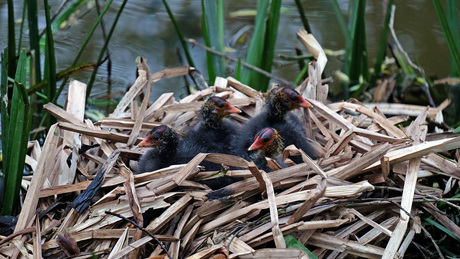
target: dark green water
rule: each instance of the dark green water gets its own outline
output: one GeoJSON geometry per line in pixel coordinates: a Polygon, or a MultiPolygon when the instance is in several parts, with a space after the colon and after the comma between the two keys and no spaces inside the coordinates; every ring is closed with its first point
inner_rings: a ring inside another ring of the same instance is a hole
{"type": "MultiPolygon", "coordinates": [[[[145,56],[152,72],[181,65],[176,50],[182,51],[177,36],[161,1],[157,0],[129,0],[109,46],[112,62],[112,92],[118,93],[119,98],[135,80],[135,57],[145,56]]],[[[395,19],[395,29],[399,39],[413,61],[421,65],[428,75],[434,75],[440,78],[448,76],[449,71],[447,46],[431,0],[398,0],[395,19]]],[[[323,48],[337,50],[344,48],[344,40],[329,0],[311,0],[302,2],[313,33],[323,48]]],[[[58,70],[66,69],[73,62],[74,56],[97,16],[95,7],[88,7],[76,16],[76,23],[55,33],[58,70]]],[[[249,30],[254,22],[252,17],[230,17],[232,12],[256,8],[257,1],[234,1],[225,1],[226,6],[225,35],[227,46],[236,49],[232,55],[245,57],[247,44],[234,44],[235,35],[242,31],[249,30]]],[[[286,11],[281,17],[276,54],[295,55],[294,48],[296,44],[302,47],[296,36],[296,31],[303,28],[293,0],[284,0],[283,5],[286,11]]],[[[169,3],[186,37],[202,42],[201,31],[201,1],[170,0],[169,3]]],[[[384,19],[385,1],[375,0],[368,0],[366,11],[366,26],[369,61],[371,67],[377,50],[381,27],[384,19]]],[[[164,92],[174,91],[179,98],[185,95],[183,78],[163,80],[154,84],[152,100],[164,92]]],[[[273,73],[292,81],[300,73],[296,61],[287,61],[277,58],[273,73]]],[[[103,43],[102,33],[99,29],[79,62],[94,62],[103,43]]],[[[96,84],[91,95],[97,98],[107,94],[107,67],[105,63],[99,70],[96,84]]],[[[7,46],[7,1],[0,1],[0,50],[7,46]]],[[[191,51],[197,67],[206,77],[205,51],[195,46],[191,51]]],[[[331,76],[334,70],[340,70],[342,63],[339,57],[330,57],[324,76],[331,76]]],[[[108,30],[121,2],[115,0],[104,20],[108,30]]],[[[15,20],[22,16],[22,1],[15,1],[15,20]]],[[[78,80],[87,82],[91,72],[87,71],[74,76],[78,80]]],[[[348,1],[338,1],[344,13],[347,9],[348,1]]],[[[52,0],[52,14],[61,2],[52,0]]],[[[45,24],[43,11],[41,11],[40,24],[43,29],[45,24]]],[[[24,41],[28,40],[26,31],[24,41]]],[[[230,65],[229,74],[233,72],[230,65]]],[[[59,102],[64,102],[62,97],[59,102]]]]}

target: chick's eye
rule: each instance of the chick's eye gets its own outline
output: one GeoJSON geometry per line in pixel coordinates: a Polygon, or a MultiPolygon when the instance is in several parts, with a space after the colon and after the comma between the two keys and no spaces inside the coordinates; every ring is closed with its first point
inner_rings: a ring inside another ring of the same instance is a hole
{"type": "Polygon", "coordinates": [[[291,95],[289,96],[292,101],[297,101],[298,100],[298,96],[294,95],[291,95]]]}
{"type": "Polygon", "coordinates": [[[223,108],[225,107],[224,103],[220,102],[218,102],[217,105],[217,107],[222,109],[223,108]]]}
{"type": "Polygon", "coordinates": [[[265,143],[267,143],[269,140],[269,138],[264,138],[263,141],[265,143]]]}

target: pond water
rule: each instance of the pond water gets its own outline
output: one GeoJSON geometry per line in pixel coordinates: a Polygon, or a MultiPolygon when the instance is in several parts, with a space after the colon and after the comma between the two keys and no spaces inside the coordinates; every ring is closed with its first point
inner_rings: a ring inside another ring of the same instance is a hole
{"type": "MultiPolygon", "coordinates": [[[[112,63],[112,91],[118,99],[134,81],[136,66],[134,61],[137,56],[146,56],[151,72],[181,65],[177,52],[182,50],[173,26],[160,0],[130,0],[122,14],[109,46],[112,63]]],[[[400,41],[412,60],[425,69],[428,76],[434,75],[440,78],[448,76],[449,70],[448,51],[444,36],[433,7],[431,0],[398,0],[395,18],[395,30],[400,41]]],[[[302,2],[313,33],[323,48],[334,50],[344,49],[344,40],[331,4],[329,0],[311,0],[302,2]]],[[[85,7],[76,17],[76,23],[55,33],[58,72],[70,66],[78,50],[97,15],[95,7],[85,7]]],[[[253,17],[231,17],[231,13],[236,11],[256,9],[257,1],[234,0],[225,2],[226,19],[225,24],[225,32],[226,46],[237,50],[231,55],[245,57],[247,42],[239,45],[234,43],[235,35],[250,28],[254,22],[253,17]]],[[[295,55],[294,47],[298,45],[303,49],[296,37],[296,30],[303,29],[294,0],[284,0],[283,4],[284,10],[280,22],[276,54],[295,55]]],[[[185,36],[203,42],[201,30],[201,1],[171,0],[168,2],[185,36]]],[[[385,12],[385,1],[377,0],[368,0],[366,10],[366,28],[369,57],[369,65],[373,65],[385,12]]],[[[172,91],[180,98],[186,95],[184,78],[162,80],[154,85],[151,99],[155,99],[162,93],[172,91]]],[[[299,72],[297,62],[276,58],[273,74],[293,81],[299,72]]],[[[98,29],[81,59],[81,63],[94,62],[103,43],[101,30],[98,29]]],[[[107,95],[107,62],[99,70],[92,96],[98,98],[107,95]]],[[[7,46],[7,1],[0,1],[0,50],[7,46]]],[[[205,51],[194,46],[191,51],[196,67],[206,76],[205,51]]],[[[341,57],[330,57],[324,76],[331,76],[334,70],[340,70],[342,65],[341,57]]],[[[114,1],[105,19],[105,25],[108,31],[122,1],[114,1]]],[[[72,77],[81,81],[88,82],[91,72],[87,70],[72,77]]],[[[22,16],[22,2],[15,1],[15,20],[22,16]]],[[[61,1],[49,0],[54,14],[61,1]]],[[[347,12],[348,1],[338,0],[343,12],[347,12]]],[[[39,18],[42,29],[45,25],[42,5],[39,18]]],[[[234,65],[230,66],[228,71],[231,76],[234,65]]],[[[24,42],[28,40],[26,31],[24,42]]],[[[63,97],[58,102],[63,103],[63,97]]]]}

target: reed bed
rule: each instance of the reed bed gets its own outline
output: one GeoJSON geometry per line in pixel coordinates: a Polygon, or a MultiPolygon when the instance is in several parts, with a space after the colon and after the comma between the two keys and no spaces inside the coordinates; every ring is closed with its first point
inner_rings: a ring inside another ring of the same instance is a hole
{"type": "MultiPolygon", "coordinates": [[[[295,111],[302,119],[318,159],[312,160],[294,146],[287,147],[282,155],[290,166],[282,169],[273,161],[269,162],[273,171],[269,173],[259,170],[254,163],[235,156],[220,154],[199,154],[188,163],[137,175],[137,160],[144,150],[135,146],[153,127],[166,123],[184,134],[194,122],[198,111],[206,98],[212,95],[224,97],[243,111],[243,115],[231,116],[235,121],[243,123],[262,109],[265,101],[265,95],[232,78],[217,77],[213,86],[176,101],[172,93],[165,93],[149,105],[151,88],[157,81],[191,74],[196,69],[184,66],[151,73],[144,58],[138,60],[139,76],[110,116],[97,122],[84,119],[86,85],[76,81],[70,83],[65,109],[49,103],[44,108],[59,121],[51,126],[43,146],[36,141],[29,143],[30,150],[25,162],[32,168],[33,176],[25,176],[22,185],[27,191],[14,233],[0,239],[0,255],[8,257],[31,257],[57,258],[61,257],[88,258],[96,255],[105,258],[242,258],[308,258],[309,251],[292,248],[295,242],[306,245],[316,257],[343,258],[349,255],[367,258],[385,258],[402,257],[415,236],[427,230],[421,225],[420,211],[429,211],[440,223],[460,239],[460,228],[435,207],[438,202],[446,202],[453,206],[458,206],[444,199],[442,189],[425,185],[423,178],[440,175],[459,180],[460,172],[456,161],[445,157],[457,156],[451,152],[460,147],[460,137],[450,132],[428,133],[427,120],[442,122],[442,111],[448,101],[436,108],[397,104],[363,104],[354,99],[336,103],[326,103],[328,86],[320,76],[327,60],[319,47],[316,56],[318,62],[310,62],[309,77],[296,89],[314,105],[311,109],[295,111]],[[244,180],[218,190],[212,190],[198,181],[223,175],[244,177],[244,180]],[[222,171],[208,171],[199,165],[204,160],[222,164],[222,171]],[[289,156],[301,154],[304,163],[296,164],[289,160],[289,156]],[[224,198],[212,200],[206,195],[211,192],[225,194],[224,198]],[[397,126],[412,117],[416,118],[407,127],[397,126]]],[[[298,34],[308,48],[315,48],[315,44],[304,42],[308,35],[298,34]]]]}

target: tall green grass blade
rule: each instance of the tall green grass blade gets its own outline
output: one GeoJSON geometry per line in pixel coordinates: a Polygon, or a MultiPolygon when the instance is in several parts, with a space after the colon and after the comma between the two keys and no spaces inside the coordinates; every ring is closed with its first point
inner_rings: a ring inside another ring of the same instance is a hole
{"type": "MultiPolygon", "coordinates": [[[[448,0],[446,1],[447,5],[446,7],[447,11],[447,20],[450,30],[452,33],[453,41],[455,46],[460,47],[460,30],[458,21],[459,17],[458,0],[448,0]]],[[[449,58],[450,64],[450,76],[455,77],[460,77],[460,71],[457,70],[459,69],[455,69],[455,63],[452,57],[449,58]]]]}
{"type": "MultiPolygon", "coordinates": [[[[34,71],[33,76],[31,79],[32,85],[41,81],[41,73],[40,50],[40,44],[38,24],[38,18],[37,1],[26,1],[27,3],[28,22],[29,30],[29,38],[30,50],[34,52],[34,57],[32,66],[34,71]]],[[[25,5],[23,8],[25,9],[25,5]]]]}
{"type": "MultiPolygon", "coordinates": [[[[366,39],[365,28],[363,27],[360,29],[364,30],[360,34],[360,39],[358,42],[358,53],[362,53],[362,55],[357,62],[360,62],[361,67],[360,65],[361,70],[358,78],[360,85],[359,89],[355,92],[353,93],[352,97],[357,98],[365,91],[369,84],[370,77],[369,74],[368,60],[366,43],[366,39]]],[[[364,10],[363,13],[364,15],[364,10]]]]}
{"type": "MultiPolygon", "coordinates": [[[[254,33],[251,40],[248,51],[246,62],[250,64],[260,68],[262,60],[264,45],[264,41],[266,26],[266,16],[268,8],[269,1],[263,0],[259,0],[257,4],[257,13],[255,21],[255,26],[254,33]]],[[[242,82],[249,85],[257,90],[264,90],[265,87],[259,84],[259,74],[252,70],[245,68],[242,74],[242,82]]]]}
{"type": "Polygon", "coordinates": [[[69,6],[53,21],[52,26],[52,30],[55,31],[59,30],[65,23],[69,18],[77,12],[91,0],[75,0],[71,2],[73,3],[69,6]]]}
{"type": "Polygon", "coordinates": [[[359,81],[359,77],[364,69],[363,65],[363,61],[367,58],[366,52],[365,33],[365,8],[366,0],[357,0],[353,1],[351,18],[350,32],[352,41],[351,42],[352,45],[347,47],[346,63],[345,66],[349,76],[352,83],[355,83],[359,81]]]}
{"type": "MultiPolygon", "coordinates": [[[[211,37],[209,32],[207,19],[206,12],[206,6],[205,4],[206,0],[202,0],[201,2],[202,8],[202,26],[203,36],[205,43],[206,46],[210,47],[211,45],[211,37]]],[[[206,54],[206,60],[208,75],[208,79],[210,83],[214,80],[216,76],[215,65],[213,61],[213,54],[207,51],[206,54]]]]}
{"type": "MultiPolygon", "coordinates": [[[[71,67],[75,67],[78,62],[78,61],[82,54],[85,50],[88,43],[95,31],[102,18],[108,10],[113,0],[109,0],[106,4],[96,20],[88,33],[77,54],[75,57],[71,67]]],[[[51,102],[55,103],[60,94],[64,88],[68,80],[68,76],[64,78],[58,90],[57,90],[55,95],[51,101],[51,102]]],[[[70,14],[82,7],[79,5],[73,5],[67,9],[64,13],[68,12],[70,14]]],[[[68,18],[61,18],[63,19],[58,18],[55,22],[61,23],[63,21],[68,18]]],[[[42,119],[41,125],[43,125],[43,121],[47,120],[48,114],[45,114],[45,115],[42,119]]],[[[68,17],[67,13],[60,16],[63,17],[68,17]]],[[[75,1],[78,2],[85,2],[85,0],[83,1],[75,1]]]]}
{"type": "Polygon", "coordinates": [[[391,42],[389,45],[393,55],[400,67],[403,73],[407,76],[407,75],[416,76],[415,70],[414,69],[409,63],[406,57],[396,45],[397,44],[395,44],[391,42]]]}
{"type": "MultiPolygon", "coordinates": [[[[39,30],[38,25],[38,16],[37,1],[27,1],[25,0],[23,6],[23,18],[20,26],[19,37],[19,45],[22,45],[23,29],[26,22],[28,23],[29,45],[30,54],[29,69],[29,86],[34,85],[42,81],[41,53],[40,40],[39,30]],[[28,17],[26,21],[26,19],[26,12],[28,17]]],[[[42,114],[43,110],[43,102],[37,103],[36,100],[36,96],[31,96],[31,105],[36,114],[42,114]]],[[[37,117],[36,127],[38,125],[39,121],[37,117]]],[[[19,47],[18,52],[18,57],[21,50],[19,47]]]]}
{"type": "Polygon", "coordinates": [[[402,82],[398,83],[402,86],[404,92],[405,88],[411,85],[417,77],[417,74],[416,74],[414,69],[409,63],[406,56],[401,51],[394,43],[390,43],[389,46],[395,59],[397,60],[397,63],[401,69],[403,78],[402,82]]]}
{"type": "MultiPolygon", "coordinates": [[[[23,30],[26,18],[27,8],[26,9],[27,4],[27,0],[24,0],[23,5],[23,10],[22,17],[20,25],[19,34],[19,36],[18,43],[20,47],[22,43],[23,34],[23,30]]],[[[18,48],[18,51],[17,56],[19,56],[21,51],[21,48],[18,48]]]]}
{"type": "Polygon", "coordinates": [[[344,71],[348,74],[352,85],[358,84],[360,87],[354,87],[353,97],[357,98],[367,87],[369,80],[369,73],[367,57],[366,37],[365,28],[365,14],[366,0],[358,0],[353,2],[352,6],[350,30],[352,40],[351,45],[347,45],[347,49],[345,67],[344,71]]]}
{"type": "Polygon", "coordinates": [[[331,0],[331,3],[335,13],[341,29],[343,35],[345,39],[346,44],[347,44],[352,41],[352,39],[350,35],[350,31],[349,31],[347,22],[338,4],[337,0],[331,0]]]}
{"type": "MultiPolygon", "coordinates": [[[[2,150],[3,158],[2,156],[3,169],[5,170],[9,162],[9,156],[5,155],[8,150],[8,139],[10,139],[8,133],[9,133],[8,128],[9,115],[8,110],[8,100],[9,102],[8,93],[8,52],[9,54],[8,47],[1,53],[1,76],[0,80],[1,86],[0,91],[1,89],[1,103],[0,107],[1,111],[1,131],[2,135],[1,139],[2,143],[2,150]],[[3,100],[7,100],[6,102],[3,100]]],[[[0,197],[4,197],[2,192],[0,197]]],[[[3,199],[0,204],[4,204],[3,199]]]]}
{"type": "Polygon", "coordinates": [[[305,76],[308,72],[308,65],[304,65],[304,66],[299,74],[296,78],[294,82],[295,85],[299,85],[301,82],[304,77],[305,79],[305,76]]]}
{"type": "Polygon", "coordinates": [[[456,134],[460,133],[460,126],[458,126],[458,127],[454,129],[454,133],[456,134]]]}
{"type": "Polygon", "coordinates": [[[309,31],[307,32],[311,33],[311,29],[307,18],[305,15],[305,13],[304,9],[300,0],[295,0],[296,5],[301,19],[303,25],[306,31],[309,31]]]}
{"type": "MultiPolygon", "coordinates": [[[[117,12],[117,14],[113,22],[103,46],[100,51],[98,56],[97,63],[99,64],[102,60],[106,51],[108,45],[112,37],[114,31],[118,22],[119,18],[121,15],[126,5],[127,1],[128,0],[124,0],[121,5],[117,12]]],[[[99,67],[95,67],[90,78],[89,82],[88,82],[86,99],[88,99],[91,93],[92,87],[99,67]]],[[[110,1],[106,4],[109,4],[113,1],[110,1]]],[[[101,15],[103,14],[102,12],[101,15]]]]}
{"type": "Polygon", "coordinates": [[[376,60],[374,66],[374,73],[371,80],[371,84],[373,85],[378,76],[381,74],[381,67],[383,63],[385,56],[385,51],[387,46],[387,42],[389,29],[389,24],[391,16],[391,9],[394,2],[394,0],[389,0],[387,4],[387,7],[385,19],[382,30],[380,38],[378,52],[376,58],[376,60]]]}
{"type": "Polygon", "coordinates": [[[365,14],[366,2],[367,1],[363,0],[363,4],[361,7],[361,18],[362,23],[360,23],[360,37],[358,41],[358,49],[359,53],[362,53],[361,60],[362,67],[361,74],[362,75],[365,82],[369,82],[370,78],[369,73],[368,59],[367,48],[367,43],[366,45],[367,40],[365,26],[365,14]]]}
{"type": "Polygon", "coordinates": [[[451,231],[442,225],[437,222],[436,222],[429,218],[428,218],[424,220],[431,225],[432,225],[442,231],[446,234],[448,235],[458,242],[460,242],[460,238],[459,238],[451,231]]]}
{"type": "Polygon", "coordinates": [[[48,4],[48,0],[44,0],[44,4],[46,24],[45,32],[46,36],[45,53],[45,78],[48,83],[44,90],[45,96],[46,94],[51,101],[56,95],[56,63],[55,54],[53,33],[52,33],[50,17],[50,8],[48,4]]]}
{"type": "Polygon", "coordinates": [[[172,22],[178,36],[187,59],[188,64],[193,67],[195,67],[195,65],[192,58],[186,41],[184,36],[183,36],[182,32],[179,27],[169,6],[166,0],[163,0],[163,3],[170,18],[172,22]]]}
{"type": "Polygon", "coordinates": [[[9,120],[6,125],[2,124],[2,128],[7,126],[8,134],[8,139],[4,140],[2,137],[2,141],[7,141],[6,150],[4,154],[9,156],[7,164],[4,164],[5,179],[4,200],[1,212],[4,215],[11,215],[14,207],[18,200],[21,181],[24,168],[26,149],[27,149],[28,133],[30,125],[30,116],[28,98],[25,87],[27,76],[27,58],[26,51],[22,50],[18,61],[17,72],[15,78],[11,103],[11,110],[9,120]]]}
{"type": "MultiPolygon", "coordinates": [[[[80,48],[71,66],[72,67],[73,67],[77,64],[79,59],[85,50],[88,43],[95,31],[102,18],[108,10],[113,0],[109,0],[106,4],[96,20],[92,26],[80,48]]],[[[64,88],[69,78],[65,78],[61,84],[57,92],[57,97],[56,95],[52,102],[56,102],[57,98],[60,94],[64,88]]],[[[47,116],[47,114],[44,115],[47,116]]]]}
{"type": "Polygon", "coordinates": [[[446,0],[447,20],[450,29],[455,43],[458,45],[460,44],[460,33],[458,20],[459,16],[458,1],[456,0],[446,0]]]}
{"type": "MultiPolygon", "coordinates": [[[[90,0],[73,0],[71,4],[53,20],[52,21],[51,25],[51,29],[53,32],[57,31],[62,28],[66,25],[66,20],[70,19],[72,16],[79,12],[81,8],[87,4],[90,0]]],[[[40,45],[43,49],[44,48],[46,43],[46,36],[47,35],[43,36],[43,32],[47,32],[46,31],[42,31],[42,32],[39,36],[40,38],[40,45]]]]}
{"type": "Polygon", "coordinates": [[[222,51],[223,53],[224,49],[224,37],[225,33],[224,28],[225,15],[224,8],[224,0],[216,0],[217,2],[217,20],[218,36],[218,40],[220,45],[219,47],[222,51]]]}
{"type": "MultiPolygon", "coordinates": [[[[344,66],[343,70],[345,74],[349,76],[350,80],[353,84],[356,83],[356,79],[351,80],[351,73],[353,69],[352,66],[352,62],[354,55],[354,48],[353,48],[355,40],[354,38],[356,34],[356,27],[358,16],[357,7],[359,7],[359,1],[361,0],[357,0],[352,2],[353,6],[350,9],[350,24],[348,29],[350,40],[346,40],[345,44],[346,44],[345,50],[346,49],[344,66]]],[[[359,69],[357,68],[356,67],[355,71],[359,69]]]]}
{"type": "Polygon", "coordinates": [[[331,0],[331,3],[336,14],[343,35],[345,39],[346,49],[343,71],[349,77],[351,86],[353,84],[354,94],[355,97],[359,96],[365,89],[369,80],[369,73],[367,57],[366,37],[365,30],[365,14],[366,0],[356,0],[351,3],[349,26],[348,27],[344,16],[336,0],[331,0]],[[356,87],[357,83],[359,83],[359,87],[356,87]]]}
{"type": "Polygon", "coordinates": [[[316,255],[314,254],[301,243],[294,237],[292,235],[288,235],[284,237],[286,243],[286,247],[288,248],[292,248],[301,250],[305,252],[308,256],[308,258],[313,259],[318,259],[316,255]]]}
{"type": "MultiPolygon", "coordinates": [[[[458,258],[458,252],[454,250],[454,252],[451,251],[447,249],[447,246],[443,246],[439,247],[439,248],[445,257],[446,258],[458,258]]],[[[450,249],[451,247],[455,249],[455,247],[449,246],[450,249]]]]}
{"type": "Polygon", "coordinates": [[[8,56],[8,76],[12,78],[14,78],[16,69],[16,57],[15,53],[16,53],[15,32],[14,8],[13,1],[13,0],[8,0],[8,56]]]}
{"type": "MultiPolygon", "coordinates": [[[[212,48],[220,52],[224,52],[223,33],[223,2],[220,0],[202,0],[203,26],[203,33],[205,36],[205,42],[207,46],[212,48]]],[[[213,82],[216,76],[225,76],[225,63],[223,57],[207,52],[208,72],[212,72],[209,75],[209,81],[213,82]]]]}
{"type": "MultiPolygon", "coordinates": [[[[454,38],[453,33],[450,28],[440,1],[438,0],[433,0],[433,4],[437,15],[444,33],[447,43],[449,51],[449,58],[451,59],[454,66],[451,70],[452,72],[453,70],[456,75],[460,75],[460,52],[459,47],[456,43],[455,36],[454,38]]],[[[458,33],[458,30],[455,32],[458,33]]]]}
{"type": "MultiPolygon", "coordinates": [[[[71,66],[72,67],[74,67],[77,63],[82,54],[85,50],[88,43],[101,20],[109,8],[113,0],[109,0],[106,4],[104,8],[101,12],[88,33],[77,54],[71,66]]],[[[57,99],[67,83],[69,77],[65,77],[67,78],[64,78],[58,90],[57,90],[55,95],[51,101],[52,103],[56,103],[57,99]]],[[[42,118],[40,125],[43,125],[49,116],[47,112],[42,118]]],[[[90,92],[90,90],[87,91],[87,96],[89,96],[90,92]]],[[[34,134],[33,138],[36,138],[36,134],[34,134]]]]}
{"type": "Polygon", "coordinates": [[[238,58],[238,60],[235,72],[235,79],[239,81],[241,80],[241,71],[242,69],[241,58],[238,58]]]}
{"type": "MultiPolygon", "coordinates": [[[[263,51],[261,68],[267,72],[271,73],[273,64],[275,50],[278,31],[278,27],[280,18],[281,10],[281,0],[272,0],[271,3],[270,10],[266,32],[264,49],[263,51]]],[[[268,87],[270,78],[266,76],[258,74],[259,80],[261,88],[264,92],[268,87]]]]}

